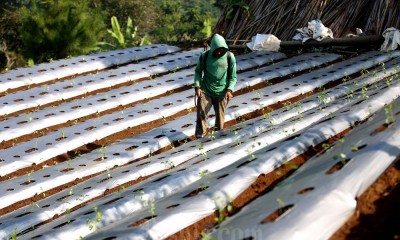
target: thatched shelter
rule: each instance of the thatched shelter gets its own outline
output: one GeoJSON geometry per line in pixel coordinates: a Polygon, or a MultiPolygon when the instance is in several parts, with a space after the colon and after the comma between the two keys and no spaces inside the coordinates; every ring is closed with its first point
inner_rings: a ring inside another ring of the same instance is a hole
{"type": "Polygon", "coordinates": [[[338,0],[241,0],[246,6],[240,4],[225,7],[224,11],[215,27],[214,31],[220,33],[236,44],[240,44],[250,39],[258,33],[273,34],[283,41],[291,40],[296,33],[296,29],[307,26],[307,23],[315,19],[320,19],[324,25],[332,30],[335,38],[342,37],[350,33],[355,33],[356,28],[362,29],[365,33],[373,35],[380,35],[387,28],[391,27],[400,28],[400,1],[396,0],[352,0],[348,1],[338,0]]]}

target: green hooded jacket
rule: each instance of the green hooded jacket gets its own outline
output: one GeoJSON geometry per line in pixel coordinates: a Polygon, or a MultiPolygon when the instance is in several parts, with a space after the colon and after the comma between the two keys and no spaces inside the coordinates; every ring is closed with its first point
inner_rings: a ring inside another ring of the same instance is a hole
{"type": "Polygon", "coordinates": [[[234,56],[231,52],[229,62],[227,57],[228,47],[223,37],[217,34],[215,34],[212,39],[210,46],[210,50],[206,60],[206,71],[203,76],[204,62],[205,52],[202,53],[198,62],[195,70],[194,81],[194,87],[200,87],[203,92],[207,95],[217,97],[222,97],[226,94],[227,90],[231,90],[232,93],[237,80],[236,67],[236,61],[234,56]],[[212,54],[214,50],[221,47],[225,49],[225,51],[221,57],[216,57],[212,54]],[[228,68],[228,63],[230,65],[228,68]]]}

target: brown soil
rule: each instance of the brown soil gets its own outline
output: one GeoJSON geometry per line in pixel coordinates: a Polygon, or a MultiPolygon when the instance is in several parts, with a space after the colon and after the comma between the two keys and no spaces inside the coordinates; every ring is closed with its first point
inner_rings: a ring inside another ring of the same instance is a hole
{"type": "Polygon", "coordinates": [[[400,162],[397,158],[397,162],[390,167],[380,178],[357,199],[357,210],[351,217],[329,240],[350,239],[354,240],[363,239],[400,239],[400,183],[400,162]]]}

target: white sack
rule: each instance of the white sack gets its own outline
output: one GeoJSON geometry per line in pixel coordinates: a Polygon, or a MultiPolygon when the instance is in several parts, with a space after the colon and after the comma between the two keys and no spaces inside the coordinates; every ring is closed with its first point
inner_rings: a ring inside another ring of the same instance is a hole
{"type": "Polygon", "coordinates": [[[332,30],[324,26],[322,22],[317,19],[310,22],[308,22],[308,27],[297,29],[298,33],[293,37],[293,40],[300,40],[303,42],[305,42],[310,39],[314,39],[318,41],[320,41],[327,38],[334,38],[332,30]]]}
{"type": "Polygon", "coordinates": [[[392,28],[387,28],[383,33],[382,35],[385,39],[383,45],[382,43],[380,51],[391,51],[397,49],[398,45],[400,45],[400,32],[398,29],[391,27],[392,28]]]}
{"type": "Polygon", "coordinates": [[[252,41],[249,43],[247,43],[247,46],[252,50],[258,50],[275,51],[275,52],[279,51],[280,45],[281,40],[280,40],[275,36],[271,34],[257,34],[256,36],[252,37],[252,41]]]}

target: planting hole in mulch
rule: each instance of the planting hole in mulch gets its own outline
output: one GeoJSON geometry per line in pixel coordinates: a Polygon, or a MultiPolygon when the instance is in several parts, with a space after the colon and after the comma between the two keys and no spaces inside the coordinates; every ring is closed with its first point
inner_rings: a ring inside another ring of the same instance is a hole
{"type": "Polygon", "coordinates": [[[292,204],[285,206],[278,209],[269,215],[260,222],[263,224],[276,221],[276,220],[288,211],[292,209],[295,206],[292,204]]]}

